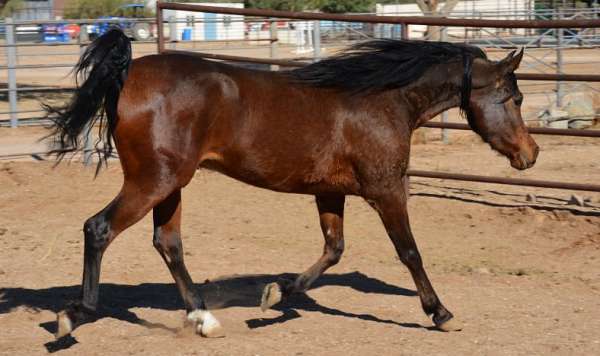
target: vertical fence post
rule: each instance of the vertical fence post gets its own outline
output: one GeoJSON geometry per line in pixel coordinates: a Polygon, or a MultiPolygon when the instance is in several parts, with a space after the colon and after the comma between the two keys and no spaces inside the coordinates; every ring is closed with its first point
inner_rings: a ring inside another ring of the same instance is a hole
{"type": "Polygon", "coordinates": [[[93,141],[92,137],[93,127],[92,123],[87,123],[84,129],[84,141],[83,158],[83,162],[84,166],[88,166],[92,163],[93,141]]]}
{"type": "MultiPolygon", "coordinates": [[[[442,141],[445,145],[449,143],[449,130],[445,128],[444,127],[441,131],[441,137],[442,141]]],[[[447,32],[448,28],[443,26],[440,30],[440,40],[443,41],[447,41],[447,32]]],[[[448,121],[448,111],[444,111],[441,115],[441,122],[443,123],[447,123],[448,121]]]]}
{"type": "Polygon", "coordinates": [[[316,62],[317,61],[321,58],[321,42],[320,25],[320,21],[316,19],[313,23],[313,58],[316,62]]]}
{"type": "MultiPolygon", "coordinates": [[[[275,59],[278,57],[278,36],[277,23],[275,18],[271,18],[269,19],[270,23],[269,25],[270,35],[270,58],[275,59]]],[[[270,68],[273,71],[277,71],[279,70],[279,66],[277,65],[271,65],[270,68]]]]}
{"type": "Polygon", "coordinates": [[[156,12],[157,34],[157,51],[160,55],[164,50],[164,28],[163,17],[162,8],[160,8],[161,2],[162,1],[157,1],[156,6],[156,12]]]}
{"type": "Polygon", "coordinates": [[[12,18],[5,18],[6,30],[7,58],[8,84],[8,96],[9,100],[10,122],[11,127],[14,128],[18,126],[17,90],[16,69],[17,61],[15,33],[15,27],[12,18]]]}
{"type": "Polygon", "coordinates": [[[403,23],[399,26],[401,26],[401,39],[404,40],[408,40],[409,38],[409,25],[405,23],[403,23]]]}
{"type": "Polygon", "coordinates": [[[87,45],[89,41],[89,36],[87,31],[88,25],[89,24],[80,24],[80,30],[78,38],[79,48],[80,46],[80,54],[83,54],[87,45]]]}
{"type": "MultiPolygon", "coordinates": [[[[563,37],[563,29],[561,28],[556,29],[557,33],[556,48],[556,62],[557,68],[556,70],[557,74],[562,74],[563,62],[563,53],[562,49],[563,37]]],[[[563,86],[562,81],[556,81],[556,106],[561,108],[562,104],[563,90],[563,86]]],[[[559,8],[558,17],[560,19],[562,19],[562,8],[559,8]]]]}
{"type": "Polygon", "coordinates": [[[177,20],[175,16],[169,16],[169,48],[174,50],[176,46],[175,40],[176,41],[177,39],[177,20]]]}

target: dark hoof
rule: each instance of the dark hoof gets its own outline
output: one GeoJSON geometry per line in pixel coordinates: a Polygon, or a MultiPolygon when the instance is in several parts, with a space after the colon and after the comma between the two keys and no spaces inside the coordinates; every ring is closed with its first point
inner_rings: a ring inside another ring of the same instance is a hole
{"type": "Polygon", "coordinates": [[[449,332],[454,331],[458,331],[462,330],[463,326],[461,322],[459,322],[456,318],[452,318],[448,320],[447,321],[440,324],[436,324],[436,328],[442,331],[449,332]]]}
{"type": "Polygon", "coordinates": [[[447,332],[453,331],[457,331],[462,330],[462,324],[448,311],[444,309],[443,311],[438,314],[434,314],[433,321],[437,329],[447,332]]]}

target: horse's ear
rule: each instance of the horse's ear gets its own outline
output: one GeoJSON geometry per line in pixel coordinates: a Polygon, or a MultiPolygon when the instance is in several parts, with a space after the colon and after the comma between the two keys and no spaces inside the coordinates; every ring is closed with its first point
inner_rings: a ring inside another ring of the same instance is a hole
{"type": "Polygon", "coordinates": [[[501,66],[503,74],[504,73],[511,73],[515,71],[519,66],[523,57],[524,53],[524,48],[520,48],[522,49],[515,55],[515,51],[510,52],[508,56],[501,61],[500,61],[499,65],[501,66]]]}
{"type": "Polygon", "coordinates": [[[473,64],[472,87],[475,89],[485,87],[491,85],[495,82],[500,82],[505,75],[509,73],[512,73],[518,68],[523,57],[524,52],[523,48],[515,55],[516,51],[510,52],[507,57],[498,62],[492,62],[484,59],[476,58],[474,59],[473,64]]]}

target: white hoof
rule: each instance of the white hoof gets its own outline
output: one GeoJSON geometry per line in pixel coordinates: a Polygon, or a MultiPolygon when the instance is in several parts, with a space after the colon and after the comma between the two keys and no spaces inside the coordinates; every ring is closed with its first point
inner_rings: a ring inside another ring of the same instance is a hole
{"type": "Polygon", "coordinates": [[[65,311],[60,311],[62,312],[57,313],[57,331],[55,335],[56,339],[58,339],[69,334],[70,334],[73,329],[73,324],[68,315],[65,311]]]}
{"type": "Polygon", "coordinates": [[[263,312],[265,311],[282,300],[282,294],[281,289],[278,283],[270,283],[264,288],[263,293],[261,299],[261,309],[263,312]]]}
{"type": "Polygon", "coordinates": [[[204,337],[214,338],[223,337],[225,336],[224,330],[219,322],[209,311],[201,310],[196,310],[191,312],[187,315],[187,319],[195,324],[195,329],[196,333],[204,337]]]}
{"type": "Polygon", "coordinates": [[[225,336],[224,329],[216,318],[210,313],[206,312],[204,316],[204,319],[200,328],[200,325],[197,326],[197,332],[202,336],[212,338],[217,338],[225,336]]]}
{"type": "Polygon", "coordinates": [[[438,329],[447,332],[454,331],[458,331],[462,330],[463,326],[456,318],[453,318],[441,324],[436,326],[438,329]]]}

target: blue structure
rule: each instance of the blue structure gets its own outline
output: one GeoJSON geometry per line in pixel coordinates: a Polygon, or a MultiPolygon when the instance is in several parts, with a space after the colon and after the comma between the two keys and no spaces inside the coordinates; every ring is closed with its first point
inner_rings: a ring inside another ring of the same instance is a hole
{"type": "Polygon", "coordinates": [[[216,40],[217,38],[217,15],[213,13],[204,13],[204,39],[207,40],[216,40]]]}

